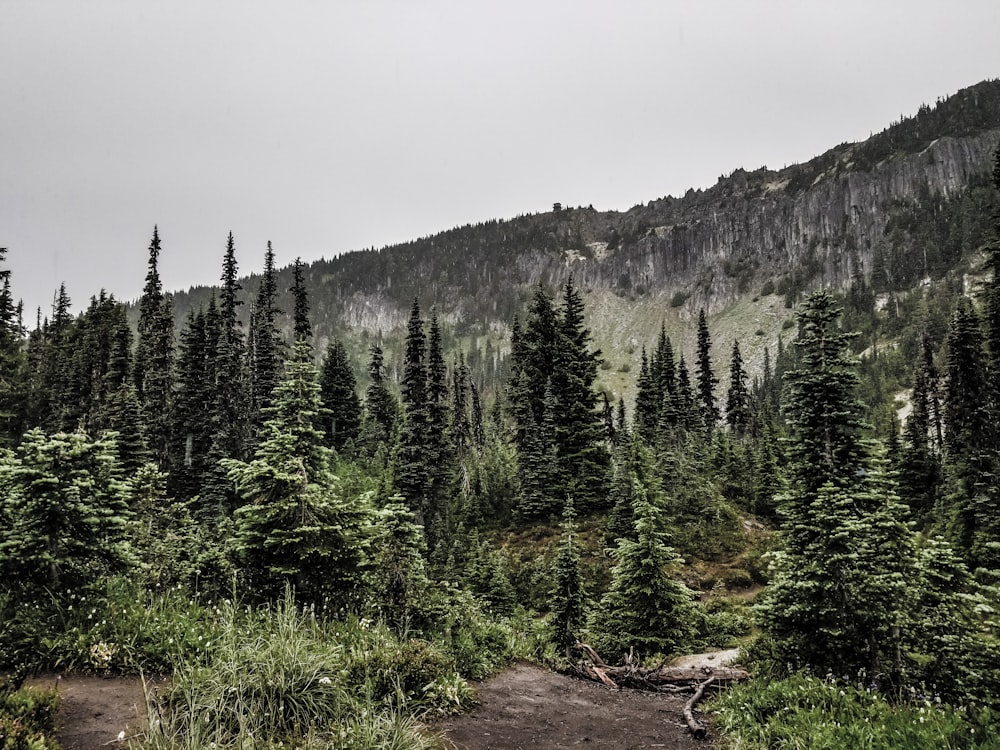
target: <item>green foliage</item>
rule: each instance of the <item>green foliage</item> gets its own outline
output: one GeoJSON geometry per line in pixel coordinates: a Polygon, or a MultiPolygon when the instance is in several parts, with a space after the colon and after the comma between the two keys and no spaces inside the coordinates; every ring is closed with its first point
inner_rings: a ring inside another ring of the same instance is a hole
{"type": "Polygon", "coordinates": [[[554,586],[550,598],[550,602],[555,646],[568,654],[570,648],[576,641],[586,621],[585,608],[587,597],[580,567],[580,551],[576,538],[575,514],[572,502],[568,501],[563,513],[562,533],[553,572],[554,586]]]}
{"type": "Polygon", "coordinates": [[[587,627],[594,635],[593,644],[600,652],[610,655],[622,654],[632,650],[641,658],[659,654],[669,655],[678,653],[692,643],[697,629],[696,611],[693,605],[694,594],[682,583],[675,579],[681,560],[674,550],[666,544],[661,510],[648,500],[645,488],[637,484],[634,499],[636,539],[620,539],[615,554],[616,562],[613,569],[611,586],[592,615],[587,627]]]}
{"type": "Polygon", "coordinates": [[[804,750],[854,750],[859,747],[874,750],[939,750],[944,747],[959,750],[999,748],[997,719],[991,712],[962,706],[954,707],[940,702],[940,697],[911,695],[906,702],[893,703],[877,692],[870,690],[863,680],[855,684],[805,675],[795,675],[781,680],[758,679],[730,687],[709,705],[715,713],[715,726],[722,734],[722,747],[734,750],[769,750],[773,748],[794,748],[804,750]]]}
{"type": "Polygon", "coordinates": [[[57,726],[57,714],[60,702],[58,694],[54,689],[42,690],[31,688],[16,689],[0,676],[0,746],[5,750],[59,750],[59,746],[54,737],[57,726]]]}
{"type": "Polygon", "coordinates": [[[238,748],[250,738],[269,747],[283,743],[298,747],[427,747],[409,716],[419,711],[450,712],[469,702],[472,693],[453,672],[449,656],[426,641],[399,640],[379,625],[356,619],[325,625],[310,612],[297,609],[289,594],[275,607],[244,612],[223,604],[218,635],[206,659],[186,658],[179,663],[163,705],[154,705],[152,726],[139,748],[238,748]]]}
{"type": "Polygon", "coordinates": [[[329,344],[322,365],[320,379],[322,405],[328,413],[328,418],[323,422],[329,426],[324,430],[328,445],[338,451],[344,451],[349,443],[357,439],[361,425],[361,405],[356,390],[356,380],[349,359],[347,351],[341,341],[335,340],[329,344]]]}
{"type": "Polygon", "coordinates": [[[82,433],[62,433],[48,437],[35,428],[24,435],[16,457],[0,456],[0,485],[3,489],[0,512],[7,522],[0,531],[0,574],[13,585],[24,590],[57,589],[75,589],[95,584],[104,576],[125,570],[132,560],[126,537],[130,514],[127,502],[127,487],[119,478],[114,442],[106,438],[92,440],[82,433]]]}
{"type": "Polygon", "coordinates": [[[265,424],[265,437],[251,463],[224,459],[222,463],[245,503],[236,512],[237,529],[234,546],[245,572],[263,598],[273,598],[290,583],[304,601],[319,602],[326,596],[343,605],[352,597],[364,565],[370,499],[345,497],[336,490],[336,479],[330,470],[330,450],[322,444],[322,436],[314,424],[320,408],[316,367],[309,360],[309,343],[302,340],[296,342],[292,360],[287,363],[285,378],[275,390],[271,418],[265,424]]]}

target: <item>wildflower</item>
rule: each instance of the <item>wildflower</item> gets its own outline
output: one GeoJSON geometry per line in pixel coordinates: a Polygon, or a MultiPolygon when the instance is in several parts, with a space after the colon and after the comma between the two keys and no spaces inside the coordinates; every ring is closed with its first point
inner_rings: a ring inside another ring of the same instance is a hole
{"type": "Polygon", "coordinates": [[[331,679],[328,677],[323,677],[318,680],[319,684],[326,685],[331,684],[331,679]]]}

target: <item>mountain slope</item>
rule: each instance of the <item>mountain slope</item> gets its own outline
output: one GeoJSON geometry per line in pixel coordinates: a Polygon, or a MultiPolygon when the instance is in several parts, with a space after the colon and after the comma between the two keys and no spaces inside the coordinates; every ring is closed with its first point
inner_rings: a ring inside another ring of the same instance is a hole
{"type": "MultiPolygon", "coordinates": [[[[965,227],[962,236],[931,236],[921,222],[947,204],[960,216],[975,187],[984,184],[1000,134],[1000,81],[986,81],[961,91],[857,144],[842,144],[805,163],[778,170],[736,170],[706,190],[689,190],[683,197],[663,197],[623,212],[570,208],[465,226],[391,247],[349,253],[310,264],[306,274],[319,346],[331,335],[345,336],[358,346],[376,335],[386,336],[390,355],[414,297],[427,309],[435,304],[449,334],[476,348],[504,335],[536,283],[556,289],[571,273],[586,295],[590,325],[608,357],[604,384],[617,392],[629,378],[614,378],[615,371],[637,365],[639,347],[651,341],[663,320],[672,334],[681,337],[701,306],[710,313],[719,362],[734,338],[751,339],[749,359],[759,361],[764,344],[772,344],[802,291],[822,285],[845,289],[858,277],[885,291],[902,291],[928,278],[938,278],[965,260],[983,239],[975,226],[965,227]]],[[[207,301],[207,288],[175,296],[179,322],[190,307],[207,301]]],[[[291,286],[287,268],[279,279],[280,289],[291,286]]],[[[248,299],[257,284],[244,282],[248,299]]],[[[291,310],[290,301],[282,298],[281,308],[291,310]]]]}

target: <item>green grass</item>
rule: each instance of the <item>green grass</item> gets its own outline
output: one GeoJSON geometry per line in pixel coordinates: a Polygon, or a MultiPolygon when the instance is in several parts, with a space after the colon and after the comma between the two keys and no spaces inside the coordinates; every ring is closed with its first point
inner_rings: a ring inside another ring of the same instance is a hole
{"type": "Polygon", "coordinates": [[[881,695],[856,685],[847,685],[804,675],[797,675],[770,682],[760,678],[731,688],[706,707],[715,712],[715,725],[722,735],[721,747],[727,750],[898,750],[963,750],[1000,748],[997,717],[985,709],[947,706],[932,697],[908,696],[906,701],[891,702],[881,695]]]}

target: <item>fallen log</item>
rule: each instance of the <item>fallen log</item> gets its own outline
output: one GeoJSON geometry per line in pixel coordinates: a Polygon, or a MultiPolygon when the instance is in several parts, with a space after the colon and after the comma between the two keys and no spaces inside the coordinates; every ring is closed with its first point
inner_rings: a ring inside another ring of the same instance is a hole
{"type": "Polygon", "coordinates": [[[726,666],[689,666],[677,667],[665,666],[663,662],[653,668],[644,668],[635,664],[631,654],[626,659],[623,666],[608,665],[592,647],[584,643],[577,643],[575,648],[587,657],[564,671],[575,676],[601,683],[614,690],[623,687],[661,692],[678,693],[690,690],[695,692],[684,706],[683,715],[689,729],[695,738],[702,739],[708,734],[705,725],[694,717],[694,708],[709,687],[723,687],[730,683],[746,679],[750,676],[748,671],[740,667],[726,666]]]}
{"type": "Polygon", "coordinates": [[[693,712],[695,705],[699,702],[708,686],[713,682],[714,678],[710,677],[700,684],[694,694],[686,703],[683,710],[683,715],[689,729],[696,739],[704,739],[707,733],[707,729],[704,724],[696,719],[693,712]]]}

